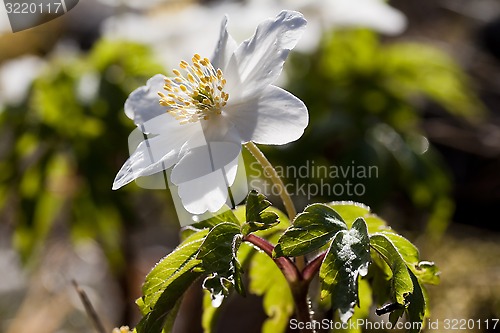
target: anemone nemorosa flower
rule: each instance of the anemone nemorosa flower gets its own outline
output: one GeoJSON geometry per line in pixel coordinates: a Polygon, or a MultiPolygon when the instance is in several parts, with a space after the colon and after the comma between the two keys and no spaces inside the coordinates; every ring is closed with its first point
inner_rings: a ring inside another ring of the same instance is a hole
{"type": "Polygon", "coordinates": [[[263,21],[258,27],[253,37],[245,41],[238,46],[227,30],[227,17],[223,20],[218,44],[211,60],[195,53],[190,62],[181,61],[178,69],[173,70],[174,78],[157,75],[148,80],[147,85],[133,91],[125,103],[125,113],[149,137],[140,144],[118,173],[112,188],[117,189],[139,177],[153,174],[172,167],[170,181],[178,187],[178,192],[185,209],[194,214],[218,211],[228,200],[228,187],[234,183],[242,144],[252,141],[259,144],[279,145],[298,140],[308,123],[308,112],[303,102],[288,92],[272,84],[278,77],[289,52],[296,44],[305,29],[306,21],[301,13],[283,10],[277,17],[263,21]]]}

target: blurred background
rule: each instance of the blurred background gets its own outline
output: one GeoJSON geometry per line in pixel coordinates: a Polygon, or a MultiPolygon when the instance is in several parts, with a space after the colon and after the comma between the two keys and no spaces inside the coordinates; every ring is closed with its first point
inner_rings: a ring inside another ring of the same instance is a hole
{"type": "MultiPolygon", "coordinates": [[[[310,201],[353,200],[363,202],[388,221],[390,225],[418,245],[423,259],[435,260],[441,271],[442,284],[429,288],[432,319],[500,319],[500,221],[495,215],[500,206],[500,2],[494,0],[381,1],[377,0],[299,0],[195,1],[83,0],[70,12],[38,27],[12,34],[4,7],[0,11],[0,333],[90,332],[93,328],[70,281],[74,278],[83,287],[108,330],[124,324],[134,326],[140,317],[134,302],[140,295],[141,282],[154,264],[179,243],[179,225],[168,191],[143,190],[133,183],[117,191],[110,190],[114,177],[128,156],[127,137],[135,127],[122,111],[127,95],[156,73],[169,73],[183,59],[189,59],[195,53],[211,57],[224,13],[229,15],[229,30],[238,42],[250,37],[258,23],[286,8],[302,11],[309,22],[306,34],[290,57],[279,83],[304,101],[310,110],[310,124],[301,140],[283,147],[262,147],[273,164],[299,167],[313,161],[318,166],[377,166],[377,176],[360,179],[304,177],[286,181],[312,184],[361,183],[366,191],[354,195],[325,193],[311,199],[297,194],[294,199],[300,210],[310,201]]],[[[245,299],[235,295],[221,314],[220,332],[258,332],[265,317],[259,297],[250,295],[245,299]]],[[[196,285],[186,297],[174,332],[201,332],[201,289],[196,285]]],[[[483,327],[468,332],[494,332],[483,327]]],[[[270,198],[279,207],[280,201],[270,198]]]]}

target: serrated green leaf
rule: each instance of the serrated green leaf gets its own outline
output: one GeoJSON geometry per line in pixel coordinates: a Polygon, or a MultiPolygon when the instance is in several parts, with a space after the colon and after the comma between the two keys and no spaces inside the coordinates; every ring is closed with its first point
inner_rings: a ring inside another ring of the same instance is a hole
{"type": "Polygon", "coordinates": [[[235,254],[234,247],[233,249],[235,236],[240,234],[240,229],[235,224],[224,222],[211,229],[199,249],[199,252],[196,258],[202,261],[202,267],[204,267],[207,272],[217,272],[226,269],[230,266],[235,254]]]}
{"type": "Polygon", "coordinates": [[[409,268],[417,277],[421,283],[435,284],[433,285],[439,284],[439,272],[437,268],[434,263],[425,261],[420,261],[420,256],[419,251],[410,241],[403,237],[399,235],[392,233],[381,233],[384,235],[392,242],[399,252],[409,268]]]}
{"type": "Polygon", "coordinates": [[[196,254],[205,237],[208,233],[208,230],[203,230],[189,237],[168,255],[159,262],[147,276],[142,289],[143,295],[141,299],[136,302],[144,316],[136,328],[138,333],[160,333],[167,323],[168,315],[175,307],[176,303],[181,297],[194,280],[202,274],[193,270],[202,262],[196,259],[196,254]]]}
{"type": "Polygon", "coordinates": [[[262,333],[274,333],[285,332],[290,318],[294,310],[294,305],[293,297],[289,288],[286,280],[282,273],[270,257],[261,252],[256,252],[252,258],[250,265],[249,274],[250,281],[249,290],[252,293],[263,297],[263,307],[265,312],[269,318],[264,323],[261,330],[262,333]]]}
{"type": "Polygon", "coordinates": [[[327,244],[339,231],[347,229],[346,225],[341,216],[331,208],[324,204],[312,204],[305,209],[302,213],[298,214],[293,223],[283,234],[279,240],[274,250],[275,257],[285,256],[289,256],[293,257],[303,255],[311,252],[327,244]]]}
{"type": "Polygon", "coordinates": [[[349,228],[351,227],[353,222],[359,217],[363,217],[367,225],[369,235],[377,232],[386,231],[390,230],[390,227],[388,227],[386,222],[375,214],[372,213],[370,207],[363,204],[351,201],[335,201],[328,203],[328,206],[335,210],[343,219],[349,228]]]}
{"type": "Polygon", "coordinates": [[[159,262],[146,277],[145,281],[142,288],[143,296],[143,305],[145,310],[152,309],[165,290],[175,279],[179,278],[185,273],[190,271],[202,262],[196,259],[196,254],[208,233],[208,230],[203,230],[189,237],[168,255],[159,262]]]}
{"type": "Polygon", "coordinates": [[[241,243],[241,236],[240,229],[236,224],[225,222],[217,225],[209,232],[200,248],[197,258],[202,261],[201,265],[206,273],[212,273],[203,281],[203,287],[211,292],[212,299],[218,306],[229,293],[231,286],[235,286],[236,290],[240,293],[244,294],[244,290],[240,275],[240,267],[236,257],[238,249],[241,243]]]}
{"type": "Polygon", "coordinates": [[[392,292],[394,301],[401,305],[406,305],[406,299],[413,291],[413,285],[410,273],[403,258],[389,238],[384,234],[375,234],[370,237],[370,246],[381,256],[391,269],[393,275],[391,279],[392,292]]]}
{"type": "Polygon", "coordinates": [[[434,262],[425,261],[421,261],[415,266],[415,270],[414,272],[418,279],[420,283],[436,285],[440,283],[440,272],[438,268],[434,262]]]}
{"type": "Polygon", "coordinates": [[[320,280],[322,284],[321,289],[321,298],[325,298],[331,294],[332,298],[332,308],[339,309],[342,322],[347,322],[354,312],[354,308],[358,301],[358,277],[366,275],[368,266],[370,262],[370,242],[365,221],[361,217],[353,223],[352,228],[348,231],[343,230],[337,233],[326,255],[319,272],[320,280]]]}
{"type": "Polygon", "coordinates": [[[279,223],[278,216],[276,213],[269,211],[263,211],[272,205],[271,204],[264,195],[254,190],[252,190],[248,195],[246,203],[246,214],[245,212],[246,223],[243,224],[242,228],[242,232],[244,235],[260,230],[264,230],[273,227],[279,223]]]}
{"type": "Polygon", "coordinates": [[[268,207],[271,206],[271,202],[267,200],[266,196],[260,193],[255,190],[251,190],[247,196],[246,207],[246,221],[258,221],[260,212],[261,212],[268,207]]]}

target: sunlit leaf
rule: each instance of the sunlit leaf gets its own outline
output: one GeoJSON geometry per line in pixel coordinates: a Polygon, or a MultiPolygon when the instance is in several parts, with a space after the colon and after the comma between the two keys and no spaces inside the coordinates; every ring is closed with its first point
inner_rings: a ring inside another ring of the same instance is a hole
{"type": "Polygon", "coordinates": [[[375,234],[370,237],[370,245],[384,260],[389,266],[393,275],[391,279],[392,291],[394,301],[401,305],[406,305],[406,299],[413,291],[413,285],[410,273],[403,258],[394,245],[387,237],[386,235],[380,234],[375,234]]]}
{"type": "Polygon", "coordinates": [[[386,222],[375,214],[372,213],[369,207],[361,203],[354,202],[350,201],[336,201],[328,203],[328,206],[335,210],[342,218],[350,229],[353,223],[357,218],[362,217],[365,221],[367,225],[368,229],[368,233],[371,234],[385,230],[390,230],[386,222]]]}
{"type": "Polygon", "coordinates": [[[143,295],[141,299],[137,302],[144,316],[136,328],[139,333],[160,333],[166,323],[167,315],[174,307],[177,301],[184,293],[194,280],[200,276],[201,272],[193,270],[202,262],[196,258],[196,255],[209,230],[203,230],[189,237],[168,255],[159,262],[147,276],[142,289],[143,295]]]}
{"type": "Polygon", "coordinates": [[[426,261],[420,261],[420,255],[418,249],[409,241],[405,238],[399,235],[392,233],[383,233],[383,235],[390,239],[393,244],[397,249],[400,254],[410,269],[418,278],[421,283],[432,284],[439,284],[439,272],[437,268],[434,263],[426,261]]]}
{"type": "Polygon", "coordinates": [[[312,204],[305,209],[302,213],[298,214],[293,223],[280,238],[274,250],[274,254],[278,257],[283,256],[299,256],[313,251],[325,245],[341,230],[346,230],[346,225],[341,216],[325,204],[312,204]]]}
{"type": "Polygon", "coordinates": [[[263,211],[267,208],[271,206],[271,204],[264,195],[254,190],[252,190],[248,195],[246,203],[246,223],[242,227],[242,232],[244,235],[260,230],[264,230],[273,227],[279,223],[278,216],[276,213],[269,211],[263,211]]]}
{"type": "Polygon", "coordinates": [[[244,290],[240,275],[240,267],[237,258],[237,251],[241,243],[241,238],[240,229],[236,224],[225,222],[217,225],[211,229],[200,248],[197,259],[202,261],[201,265],[206,273],[211,274],[204,279],[203,287],[211,292],[213,302],[216,307],[220,305],[224,297],[228,296],[231,287],[234,286],[239,293],[244,294],[244,290]]]}
{"type": "Polygon", "coordinates": [[[339,309],[342,322],[347,322],[354,312],[354,308],[358,301],[358,277],[366,275],[370,259],[370,242],[365,221],[361,217],[353,223],[352,227],[349,231],[343,230],[337,233],[326,255],[319,272],[322,284],[321,289],[321,297],[324,298],[331,295],[332,299],[332,308],[339,309]]]}

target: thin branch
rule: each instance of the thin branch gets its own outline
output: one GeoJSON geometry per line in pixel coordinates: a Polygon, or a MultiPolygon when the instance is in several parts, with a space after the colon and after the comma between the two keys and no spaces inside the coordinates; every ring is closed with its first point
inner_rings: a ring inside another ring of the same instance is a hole
{"type": "Polygon", "coordinates": [[[84,290],[80,287],[76,281],[77,280],[72,280],[72,283],[82,302],[87,313],[87,314],[93,323],[96,331],[99,333],[106,333],[106,331],[102,322],[98,316],[98,315],[91,303],[87,295],[84,290]]]}
{"type": "Polygon", "coordinates": [[[296,210],[292,200],[284,184],[276,170],[258,147],[254,143],[250,141],[244,145],[249,151],[261,165],[274,184],[279,188],[279,195],[282,200],[288,215],[291,222],[296,215],[296,210]]]}

